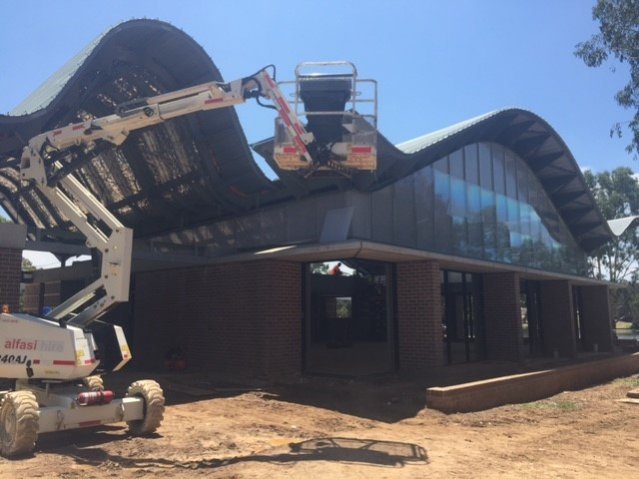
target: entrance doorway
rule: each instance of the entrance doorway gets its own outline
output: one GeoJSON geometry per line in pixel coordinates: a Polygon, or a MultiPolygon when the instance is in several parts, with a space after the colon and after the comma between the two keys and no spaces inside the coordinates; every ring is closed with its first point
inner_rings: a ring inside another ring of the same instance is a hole
{"type": "Polygon", "coordinates": [[[540,286],[538,281],[526,280],[522,280],[520,284],[520,296],[523,344],[526,349],[525,354],[530,357],[541,357],[544,353],[544,341],[540,310],[540,286]]]}
{"type": "Polygon", "coordinates": [[[392,300],[390,284],[390,264],[356,259],[307,264],[306,278],[306,308],[304,365],[307,373],[352,376],[356,376],[387,372],[393,369],[392,324],[392,300]]]}
{"type": "Polygon", "coordinates": [[[445,352],[448,364],[456,364],[477,361],[484,359],[483,320],[481,301],[482,284],[480,275],[461,272],[443,270],[441,286],[442,296],[442,321],[444,340],[446,345],[445,352]]]}

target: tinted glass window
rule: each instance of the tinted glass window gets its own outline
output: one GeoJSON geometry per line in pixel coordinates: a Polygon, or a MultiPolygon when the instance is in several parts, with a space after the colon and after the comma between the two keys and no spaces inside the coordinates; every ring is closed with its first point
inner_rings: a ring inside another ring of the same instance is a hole
{"type": "MultiPolygon", "coordinates": [[[[579,274],[585,272],[585,255],[577,245],[535,176],[524,162],[513,152],[497,144],[480,143],[467,146],[423,169],[432,173],[434,186],[434,202],[430,206],[433,216],[433,240],[431,244],[421,246],[438,251],[527,266],[579,274]]],[[[428,195],[416,193],[415,197],[426,201],[428,195]]],[[[420,209],[427,210],[429,206],[424,204],[420,209]]],[[[416,185],[424,185],[417,180],[416,185]]]]}

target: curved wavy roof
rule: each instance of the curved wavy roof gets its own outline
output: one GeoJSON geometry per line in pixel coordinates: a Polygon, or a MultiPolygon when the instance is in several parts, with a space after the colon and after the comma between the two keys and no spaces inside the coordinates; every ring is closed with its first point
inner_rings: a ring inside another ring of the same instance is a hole
{"type": "MultiPolygon", "coordinates": [[[[612,233],[596,203],[571,152],[558,134],[544,119],[529,111],[517,108],[509,108],[488,113],[394,146],[378,132],[378,169],[374,175],[359,174],[352,179],[359,190],[373,190],[386,186],[471,143],[484,142],[493,142],[501,144],[517,153],[528,165],[535,174],[565,223],[581,247],[586,251],[591,251],[612,239],[612,233]]],[[[271,156],[273,140],[266,140],[253,146],[267,159],[271,167],[277,168],[271,156]]],[[[294,187],[301,180],[293,174],[279,172],[282,181],[294,187]]]]}
{"type": "MultiPolygon", "coordinates": [[[[134,227],[137,235],[145,236],[153,233],[244,211],[254,206],[256,194],[275,188],[255,164],[234,110],[223,109],[184,117],[133,133],[121,148],[103,153],[80,166],[75,173],[124,223],[134,227]]],[[[94,116],[112,114],[115,105],[139,96],[148,96],[210,81],[221,81],[222,77],[211,59],[191,37],[167,23],[149,20],[133,20],[119,25],[100,36],[64,66],[7,116],[0,116],[0,195],[4,197],[2,204],[14,219],[43,228],[66,227],[66,222],[36,190],[19,191],[17,159],[25,142],[39,132],[94,116]]]]}
{"type": "MultiPolygon", "coordinates": [[[[350,179],[329,176],[307,180],[294,173],[278,170],[271,157],[272,139],[252,145],[278,173],[280,180],[274,182],[267,179],[255,163],[234,110],[230,108],[196,114],[132,133],[121,147],[81,161],[75,173],[125,224],[134,228],[137,236],[148,237],[240,214],[264,205],[332,189],[356,188],[363,191],[371,191],[385,186],[470,143],[488,141],[500,143],[516,152],[533,170],[579,244],[588,251],[608,241],[611,233],[585,183],[573,156],[561,138],[543,119],[528,111],[514,108],[493,112],[395,146],[379,133],[378,138],[379,169],[373,174],[362,172],[350,179]]],[[[167,23],[151,20],[133,20],[121,24],[103,34],[72,59],[7,116],[0,116],[0,204],[19,222],[45,229],[53,234],[69,225],[36,189],[20,189],[17,159],[26,140],[40,132],[89,117],[110,114],[118,103],[140,96],[148,96],[222,78],[212,60],[192,38],[167,23]]]]}

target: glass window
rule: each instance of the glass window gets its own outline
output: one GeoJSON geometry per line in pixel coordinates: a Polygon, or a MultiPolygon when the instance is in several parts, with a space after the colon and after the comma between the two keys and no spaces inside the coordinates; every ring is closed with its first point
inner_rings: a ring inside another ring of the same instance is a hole
{"type": "Polygon", "coordinates": [[[492,150],[493,156],[492,160],[493,170],[493,178],[494,190],[496,193],[505,194],[505,165],[504,152],[502,148],[496,145],[493,145],[492,150]]]}
{"type": "Polygon", "coordinates": [[[461,178],[455,177],[450,178],[451,212],[454,216],[465,217],[467,208],[466,202],[467,184],[461,178]]]}
{"type": "Polygon", "coordinates": [[[479,185],[479,174],[478,155],[477,151],[478,147],[477,143],[464,147],[465,180],[470,184],[479,185]]]}
{"type": "Polygon", "coordinates": [[[493,185],[493,177],[492,158],[490,145],[483,143],[478,144],[479,162],[480,185],[484,189],[492,191],[494,190],[493,185]]]}
{"type": "Polygon", "coordinates": [[[498,144],[481,143],[467,146],[414,175],[417,230],[418,238],[432,237],[432,241],[417,240],[420,247],[446,253],[452,252],[479,258],[559,271],[578,273],[585,270],[585,254],[578,246],[537,179],[524,161],[511,151],[498,144]],[[430,234],[422,231],[432,217],[430,234]]]}
{"type": "Polygon", "coordinates": [[[450,175],[456,178],[463,179],[464,177],[464,167],[463,154],[462,150],[458,150],[449,156],[449,161],[450,175]]]}
{"type": "Polygon", "coordinates": [[[415,173],[415,184],[414,188],[416,224],[417,244],[419,248],[430,249],[434,248],[434,187],[433,168],[429,166],[415,173]]]}
{"type": "Polygon", "coordinates": [[[442,165],[446,165],[445,160],[434,163],[434,190],[435,194],[433,207],[434,213],[435,249],[441,252],[447,252],[451,251],[452,234],[452,219],[450,213],[450,175],[441,171],[442,165]]]}
{"type": "Polygon", "coordinates": [[[517,184],[516,177],[515,160],[511,154],[505,154],[505,164],[506,186],[506,195],[510,198],[517,199],[517,184]]]}

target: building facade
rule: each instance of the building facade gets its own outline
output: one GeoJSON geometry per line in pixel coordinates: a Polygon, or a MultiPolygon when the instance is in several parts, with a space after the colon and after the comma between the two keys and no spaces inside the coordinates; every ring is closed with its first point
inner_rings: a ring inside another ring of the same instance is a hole
{"type": "MultiPolygon", "coordinates": [[[[74,172],[135,235],[131,301],[111,312],[108,319],[122,325],[128,333],[137,365],[159,370],[172,353],[184,357],[190,369],[271,378],[288,378],[308,373],[354,376],[390,372],[419,374],[450,365],[490,360],[518,362],[537,357],[574,357],[581,353],[605,353],[614,350],[606,284],[587,277],[587,254],[613,237],[590,193],[576,162],[563,140],[543,119],[524,109],[495,111],[395,146],[378,133],[378,171],[306,179],[297,173],[277,170],[272,157],[272,138],[252,146],[279,174],[276,180],[268,180],[255,165],[234,110],[217,110],[171,121],[133,134],[121,148],[104,151],[79,163],[74,172]]],[[[36,189],[21,189],[17,162],[24,140],[53,125],[65,125],[89,114],[98,116],[137,93],[163,92],[222,78],[212,61],[190,37],[164,22],[137,20],[120,25],[100,36],[61,71],[64,82],[48,81],[9,116],[0,116],[0,202],[15,222],[28,225],[26,248],[52,249],[62,257],[85,250],[65,219],[36,189]]],[[[89,280],[93,272],[90,263],[54,271],[37,272],[26,291],[24,308],[34,313],[65,299],[89,280]]]]}

